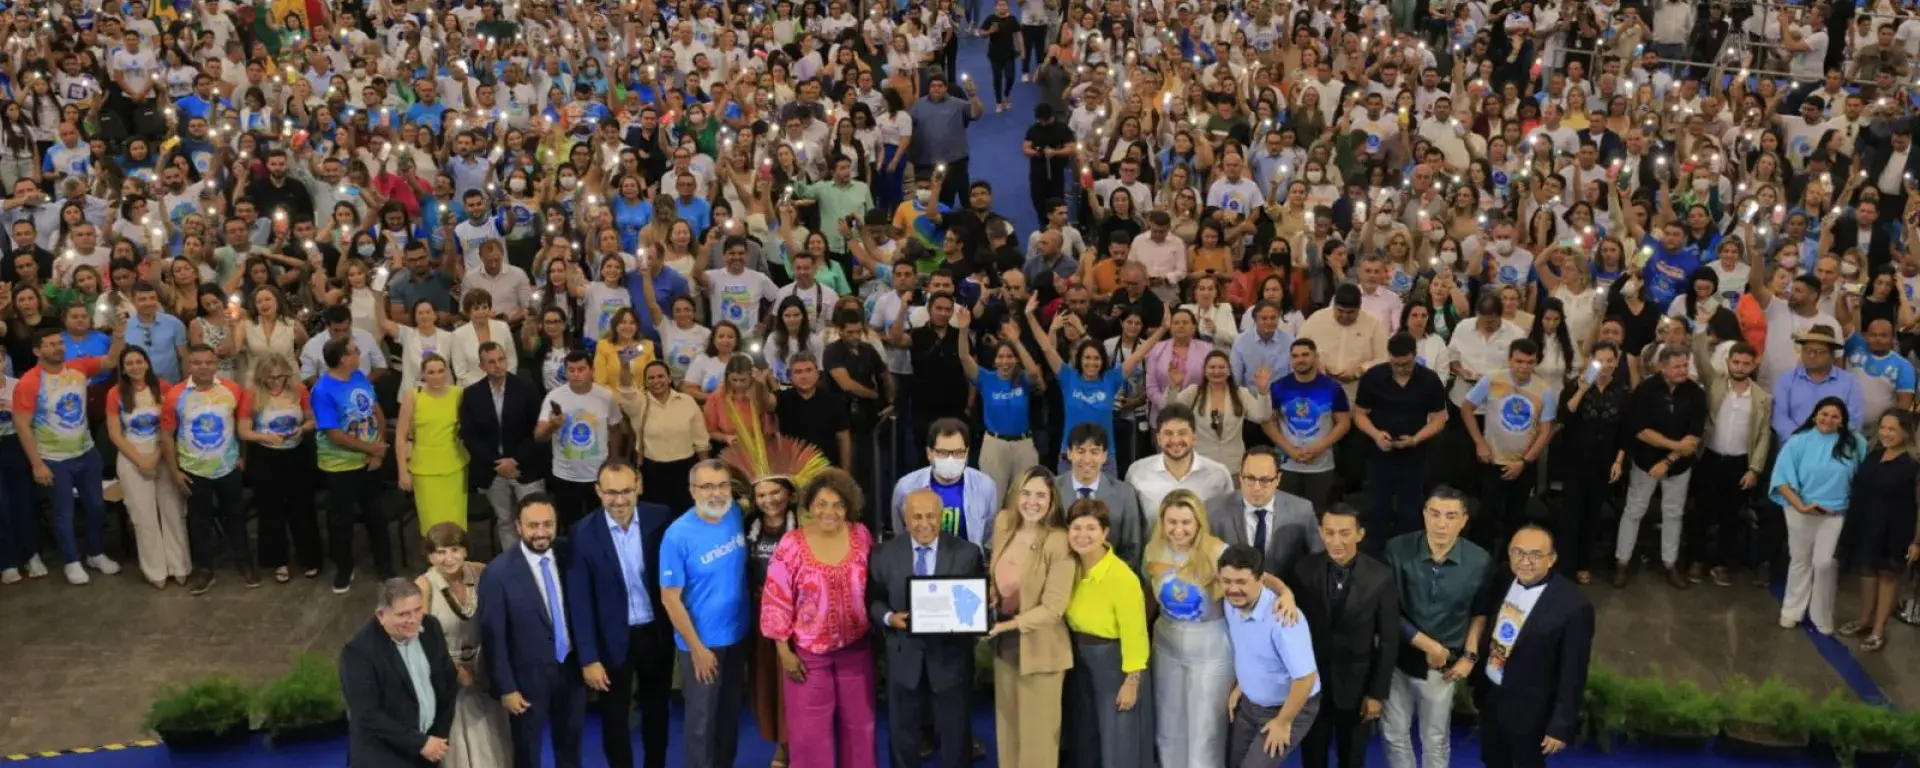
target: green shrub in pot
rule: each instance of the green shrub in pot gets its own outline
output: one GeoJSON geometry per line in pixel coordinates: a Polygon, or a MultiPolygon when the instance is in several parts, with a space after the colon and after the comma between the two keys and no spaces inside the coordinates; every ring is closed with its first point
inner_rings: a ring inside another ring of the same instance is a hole
{"type": "Polygon", "coordinates": [[[1626,725],[1627,711],[1625,700],[1630,681],[1607,668],[1596,666],[1590,669],[1583,695],[1583,737],[1592,742],[1603,752],[1611,752],[1612,739],[1622,734],[1626,725]]]}
{"type": "Polygon", "coordinates": [[[1672,737],[1704,738],[1718,733],[1724,719],[1725,706],[1719,698],[1688,681],[1670,684],[1656,677],[1630,679],[1623,688],[1622,702],[1627,709],[1623,719],[1625,732],[1631,737],[1642,738],[1657,736],[1672,737]]]}
{"type": "Polygon", "coordinates": [[[1806,692],[1788,684],[1777,675],[1757,684],[1745,676],[1737,675],[1730,678],[1722,693],[1726,708],[1723,728],[1729,736],[1751,742],[1770,744],[1807,744],[1815,710],[1806,692]]]}
{"type": "Polygon", "coordinates": [[[259,690],[255,702],[264,728],[277,737],[293,731],[331,724],[345,720],[346,711],[337,671],[333,663],[313,653],[301,653],[296,658],[293,668],[286,676],[270,681],[259,690]]]}
{"type": "Polygon", "coordinates": [[[249,690],[230,674],[214,674],[183,687],[162,689],[159,698],[152,704],[144,721],[144,728],[161,735],[195,733],[216,737],[231,735],[237,730],[244,733],[248,729],[251,697],[249,690]]]}

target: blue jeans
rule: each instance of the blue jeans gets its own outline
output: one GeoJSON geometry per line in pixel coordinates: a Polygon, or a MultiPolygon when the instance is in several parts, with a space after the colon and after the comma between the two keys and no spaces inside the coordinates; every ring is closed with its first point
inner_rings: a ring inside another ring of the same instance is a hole
{"type": "Polygon", "coordinates": [[[18,437],[0,438],[0,570],[21,568],[39,549],[38,513],[32,491],[33,483],[30,464],[18,437]]]}
{"type": "Polygon", "coordinates": [[[97,452],[90,450],[72,459],[45,462],[52,474],[51,496],[55,539],[63,563],[78,563],[82,556],[75,539],[74,524],[74,494],[78,490],[83,516],[85,555],[90,557],[104,554],[104,502],[102,494],[102,460],[97,452]]]}

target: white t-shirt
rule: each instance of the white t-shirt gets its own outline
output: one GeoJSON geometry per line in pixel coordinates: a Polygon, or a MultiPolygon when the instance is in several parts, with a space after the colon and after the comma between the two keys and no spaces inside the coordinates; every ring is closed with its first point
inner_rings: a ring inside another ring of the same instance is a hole
{"type": "Polygon", "coordinates": [[[621,309],[633,307],[631,297],[626,288],[609,286],[602,282],[595,282],[587,287],[584,309],[586,314],[584,326],[584,336],[596,340],[610,333],[613,316],[621,309]]]}
{"type": "Polygon", "coordinates": [[[1209,187],[1206,203],[1209,207],[1219,208],[1231,212],[1246,215],[1266,202],[1257,184],[1249,178],[1243,178],[1236,182],[1223,178],[1217,180],[1209,187]]]}
{"type": "Polygon", "coordinates": [[[686,329],[681,329],[670,322],[657,329],[660,336],[660,357],[667,365],[673,376],[678,377],[685,376],[693,362],[703,355],[711,335],[710,329],[696,323],[686,329]]]}
{"type": "Polygon", "coordinates": [[[683,377],[684,382],[694,384],[710,395],[717,390],[724,377],[726,359],[702,354],[689,364],[683,377]]]}
{"type": "Polygon", "coordinates": [[[1791,57],[1790,68],[1790,78],[1797,82],[1814,82],[1822,79],[1825,59],[1828,47],[1828,36],[1825,30],[1816,32],[1804,27],[1800,29],[1801,41],[1809,46],[1809,50],[1797,53],[1791,57]]]}
{"type": "Polygon", "coordinates": [[[1824,325],[1838,333],[1841,326],[1831,314],[1821,311],[1810,317],[1803,317],[1792,311],[1784,297],[1774,296],[1764,308],[1768,331],[1766,345],[1760,365],[1761,382],[1770,389],[1775,386],[1779,376],[1800,364],[1794,337],[1814,325],[1824,325]]]}
{"type": "Polygon", "coordinates": [[[123,73],[125,81],[134,93],[146,93],[151,91],[153,86],[152,77],[158,69],[157,60],[151,51],[143,50],[138,53],[131,53],[124,49],[116,50],[109,58],[110,71],[123,73]]]}
{"type": "Polygon", "coordinates": [[[751,329],[759,322],[761,302],[775,300],[780,288],[766,275],[756,270],[744,269],[737,275],[723,269],[707,270],[707,282],[711,292],[710,303],[713,323],[726,319],[742,329],[751,329]]]}
{"type": "Polygon", "coordinates": [[[571,482],[588,483],[596,481],[598,470],[610,453],[611,428],[621,422],[621,413],[610,391],[595,383],[587,394],[578,394],[568,386],[557,387],[548,393],[540,409],[542,419],[547,418],[557,403],[567,422],[552,437],[552,472],[555,477],[571,482]]]}

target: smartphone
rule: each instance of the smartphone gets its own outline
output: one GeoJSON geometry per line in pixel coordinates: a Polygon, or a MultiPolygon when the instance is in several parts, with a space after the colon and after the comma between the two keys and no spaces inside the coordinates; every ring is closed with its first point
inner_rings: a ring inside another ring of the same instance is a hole
{"type": "Polygon", "coordinates": [[[1588,366],[1584,376],[1585,381],[1590,384],[1597,381],[1597,377],[1601,369],[1601,363],[1595,359],[1588,366]]]}
{"type": "Polygon", "coordinates": [[[562,413],[562,409],[560,404],[556,402],[550,402],[550,411],[552,416],[560,416],[562,413]]]}

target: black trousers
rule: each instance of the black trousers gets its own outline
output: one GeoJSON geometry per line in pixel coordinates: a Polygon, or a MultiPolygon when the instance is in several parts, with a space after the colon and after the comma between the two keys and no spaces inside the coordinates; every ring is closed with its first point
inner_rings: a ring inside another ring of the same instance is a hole
{"type": "Polygon", "coordinates": [[[395,576],[385,510],[380,502],[381,484],[370,470],[362,469],[326,473],[329,550],[340,582],[350,578],[354,568],[353,549],[355,522],[364,523],[376,570],[382,579],[395,576]]]}
{"type": "Polygon", "coordinates": [[[1543,768],[1547,763],[1540,746],[1546,735],[1540,731],[1522,733],[1511,730],[1506,721],[1526,714],[1502,712],[1502,692],[1498,686],[1490,684],[1481,702],[1481,758],[1486,768],[1543,768]]]}
{"type": "Polygon", "coordinates": [[[1367,745],[1372,729],[1361,721],[1361,709],[1339,709],[1330,706],[1322,709],[1301,742],[1302,768],[1327,768],[1330,764],[1343,768],[1362,768],[1365,764],[1367,745]],[[1328,759],[1329,748],[1337,750],[1338,762],[1330,763],[1328,759]]]}
{"type": "MultiPolygon", "coordinates": [[[[1748,455],[1728,456],[1704,451],[1688,487],[1695,500],[1695,511],[1683,518],[1684,561],[1708,567],[1740,565],[1741,544],[1747,524],[1744,511],[1754,489],[1741,489],[1739,484],[1748,467],[1748,455]],[[1717,527],[1717,536],[1709,537],[1709,527],[1717,527]]],[[[1756,488],[1764,486],[1766,481],[1762,479],[1754,484],[1756,488]]]]}
{"type": "Polygon", "coordinates": [[[1536,483],[1537,465],[1529,462],[1514,480],[1502,479],[1502,466],[1495,464],[1479,464],[1481,512],[1470,519],[1470,538],[1492,553],[1504,553],[1507,540],[1515,530],[1528,523],[1528,503],[1532,497],[1536,483]]]}
{"type": "MultiPolygon", "coordinates": [[[[557,768],[578,768],[581,764],[580,740],[585,711],[585,690],[578,668],[573,667],[571,654],[566,665],[557,662],[545,665],[539,673],[546,695],[541,697],[527,697],[529,708],[523,713],[509,718],[514,768],[542,768],[542,742],[551,726],[551,740],[557,768]]],[[[524,696],[529,681],[521,678],[521,691],[524,696]]]]}
{"type": "Polygon", "coordinates": [[[631,737],[631,710],[636,704],[640,712],[640,732],[645,768],[664,768],[667,764],[668,730],[668,702],[672,681],[675,648],[666,616],[656,616],[651,624],[629,628],[627,657],[617,666],[608,666],[609,688],[595,703],[596,711],[601,716],[603,748],[610,768],[630,768],[635,766],[631,737]]]}
{"type": "Polygon", "coordinates": [[[665,505],[676,517],[691,508],[692,500],[689,483],[689,474],[697,459],[695,455],[678,461],[661,461],[647,460],[642,463],[640,472],[643,483],[641,496],[646,500],[665,505]]]}
{"type": "Polygon", "coordinates": [[[1569,451],[1571,460],[1564,463],[1556,461],[1563,469],[1563,490],[1560,510],[1554,522],[1556,549],[1562,554],[1558,560],[1559,570],[1565,575],[1572,576],[1578,572],[1590,570],[1593,551],[1603,531],[1601,512],[1604,503],[1612,497],[1613,485],[1607,480],[1611,470],[1611,458],[1603,456],[1581,456],[1569,451]]]}
{"type": "Polygon", "coordinates": [[[1024,46],[1024,55],[1022,59],[1022,72],[1031,72],[1045,60],[1047,40],[1049,28],[1044,25],[1037,26],[1027,25],[1022,25],[1021,30],[1024,46]]]}
{"type": "Polygon", "coordinates": [[[1017,73],[1018,61],[1010,53],[1006,59],[990,57],[992,89],[995,105],[1005,102],[1010,102],[1013,88],[1017,80],[1017,73]]]}
{"type": "Polygon", "coordinates": [[[217,519],[236,567],[244,570],[253,566],[244,513],[244,495],[243,472],[237,468],[217,480],[189,474],[188,523],[191,553],[194,570],[212,570],[218,557],[214,548],[215,523],[217,519]]]}
{"type": "Polygon", "coordinates": [[[314,501],[315,448],[310,438],[297,447],[283,450],[256,446],[249,448],[247,474],[253,485],[253,498],[258,519],[257,532],[260,566],[267,568],[295,565],[301,569],[319,569],[322,564],[321,546],[314,501]],[[288,560],[288,534],[292,537],[293,561],[288,560]]]}
{"type": "Polygon", "coordinates": [[[554,500],[560,530],[565,531],[591,511],[600,507],[600,502],[592,484],[576,482],[561,479],[556,476],[548,479],[546,486],[554,500]]]}
{"type": "Polygon", "coordinates": [[[971,702],[971,672],[963,679],[967,682],[950,689],[935,689],[923,666],[917,681],[888,678],[887,709],[890,749],[890,764],[894,766],[922,766],[921,752],[927,721],[930,716],[937,743],[936,765],[942,768],[966,768],[972,765],[971,702]]]}
{"type": "Polygon", "coordinates": [[[1362,545],[1371,554],[1379,555],[1388,539],[1395,535],[1423,529],[1423,509],[1426,496],[1425,483],[1428,451],[1424,446],[1384,452],[1374,449],[1368,458],[1369,496],[1369,513],[1365,522],[1369,534],[1362,545]]]}

